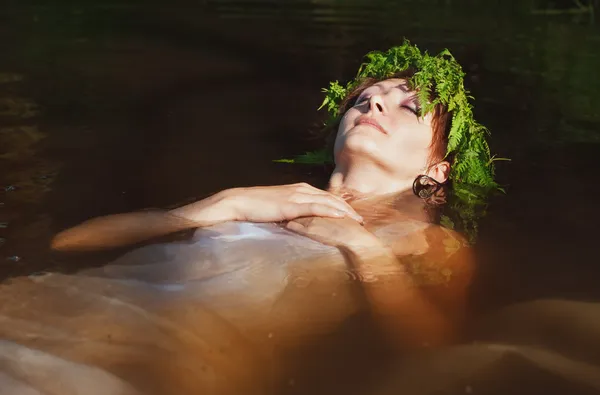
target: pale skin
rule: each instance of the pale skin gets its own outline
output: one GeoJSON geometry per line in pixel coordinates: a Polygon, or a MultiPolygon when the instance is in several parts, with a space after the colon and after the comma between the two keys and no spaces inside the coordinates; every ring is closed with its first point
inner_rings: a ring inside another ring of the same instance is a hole
{"type": "MultiPolygon", "coordinates": [[[[371,206],[410,189],[416,176],[425,174],[443,183],[447,179],[450,167],[444,160],[432,165],[430,156],[433,131],[431,115],[420,116],[415,94],[406,88],[406,80],[390,79],[376,83],[361,93],[355,105],[346,112],[339,126],[334,151],[336,165],[329,182],[328,190],[324,191],[304,183],[286,185],[228,189],[203,200],[171,210],[166,216],[164,212],[145,213],[145,222],[136,217],[139,213],[122,214],[94,219],[58,234],[53,241],[53,248],[61,250],[80,250],[119,246],[184,229],[208,226],[229,221],[284,222],[289,230],[339,248],[351,262],[355,270],[386,281],[365,282],[364,288],[371,310],[391,343],[398,346],[444,343],[452,340],[456,316],[461,314],[472,272],[472,258],[469,248],[456,248],[450,255],[429,247],[424,233],[405,237],[391,246],[383,244],[369,229],[367,218],[371,206]],[[431,262],[444,262],[445,268],[460,273],[452,278],[446,286],[426,293],[419,288],[398,257],[424,253],[428,249],[431,262]],[[448,310],[435,304],[432,299],[444,300],[448,310]],[[346,196],[356,199],[348,204],[346,196]]],[[[428,228],[426,237],[444,240],[449,237],[462,245],[462,239],[456,234],[433,226],[428,228]]]]}

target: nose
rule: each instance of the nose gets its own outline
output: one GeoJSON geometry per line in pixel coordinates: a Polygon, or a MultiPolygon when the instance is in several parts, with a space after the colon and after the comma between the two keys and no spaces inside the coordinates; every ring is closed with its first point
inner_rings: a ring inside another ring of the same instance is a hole
{"type": "Polygon", "coordinates": [[[384,113],[385,111],[385,107],[383,97],[380,95],[372,95],[370,99],[369,106],[370,110],[374,113],[384,113]]]}

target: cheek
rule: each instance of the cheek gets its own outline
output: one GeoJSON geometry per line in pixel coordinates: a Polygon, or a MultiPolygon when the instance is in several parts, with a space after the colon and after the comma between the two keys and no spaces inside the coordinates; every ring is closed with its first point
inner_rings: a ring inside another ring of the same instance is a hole
{"type": "Polygon", "coordinates": [[[335,138],[333,150],[334,152],[334,156],[337,156],[340,150],[344,143],[345,137],[343,131],[343,124],[340,124],[340,127],[339,127],[335,138]]]}
{"type": "Polygon", "coordinates": [[[339,125],[338,129],[336,133],[336,138],[334,144],[334,154],[337,154],[343,145],[345,144],[347,132],[351,129],[354,124],[356,117],[358,117],[358,114],[354,115],[353,113],[353,109],[350,109],[342,118],[339,125]]]}
{"type": "Polygon", "coordinates": [[[403,157],[405,161],[409,160],[416,166],[425,166],[429,157],[432,138],[432,131],[430,126],[421,124],[416,125],[405,126],[400,133],[394,134],[394,144],[390,144],[390,149],[394,149],[396,152],[403,153],[398,157],[403,157]]]}
{"type": "Polygon", "coordinates": [[[362,114],[354,108],[350,108],[343,116],[340,121],[338,132],[338,136],[345,133],[354,126],[357,118],[362,114]]]}

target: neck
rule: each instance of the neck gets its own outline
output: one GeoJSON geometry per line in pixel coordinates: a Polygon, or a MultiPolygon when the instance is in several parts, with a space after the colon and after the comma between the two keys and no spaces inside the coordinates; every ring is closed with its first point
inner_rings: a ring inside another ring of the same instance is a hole
{"type": "Polygon", "coordinates": [[[358,197],[372,197],[403,192],[411,189],[415,178],[400,178],[391,174],[382,171],[381,168],[375,165],[367,165],[363,163],[359,166],[343,166],[337,165],[330,178],[328,191],[339,195],[348,194],[358,197]]]}

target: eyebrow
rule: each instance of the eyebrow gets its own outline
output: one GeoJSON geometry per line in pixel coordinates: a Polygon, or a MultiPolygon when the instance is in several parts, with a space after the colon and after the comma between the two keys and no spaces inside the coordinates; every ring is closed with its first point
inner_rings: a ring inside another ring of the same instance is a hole
{"type": "Polygon", "coordinates": [[[409,97],[409,100],[415,104],[418,110],[421,110],[422,108],[422,104],[420,99],[417,93],[415,92],[414,94],[409,97]]]}
{"type": "Polygon", "coordinates": [[[419,111],[421,110],[423,106],[419,96],[417,92],[413,90],[410,89],[407,82],[403,82],[405,83],[398,84],[396,87],[405,93],[414,92],[409,98],[410,101],[414,103],[419,111]]]}

